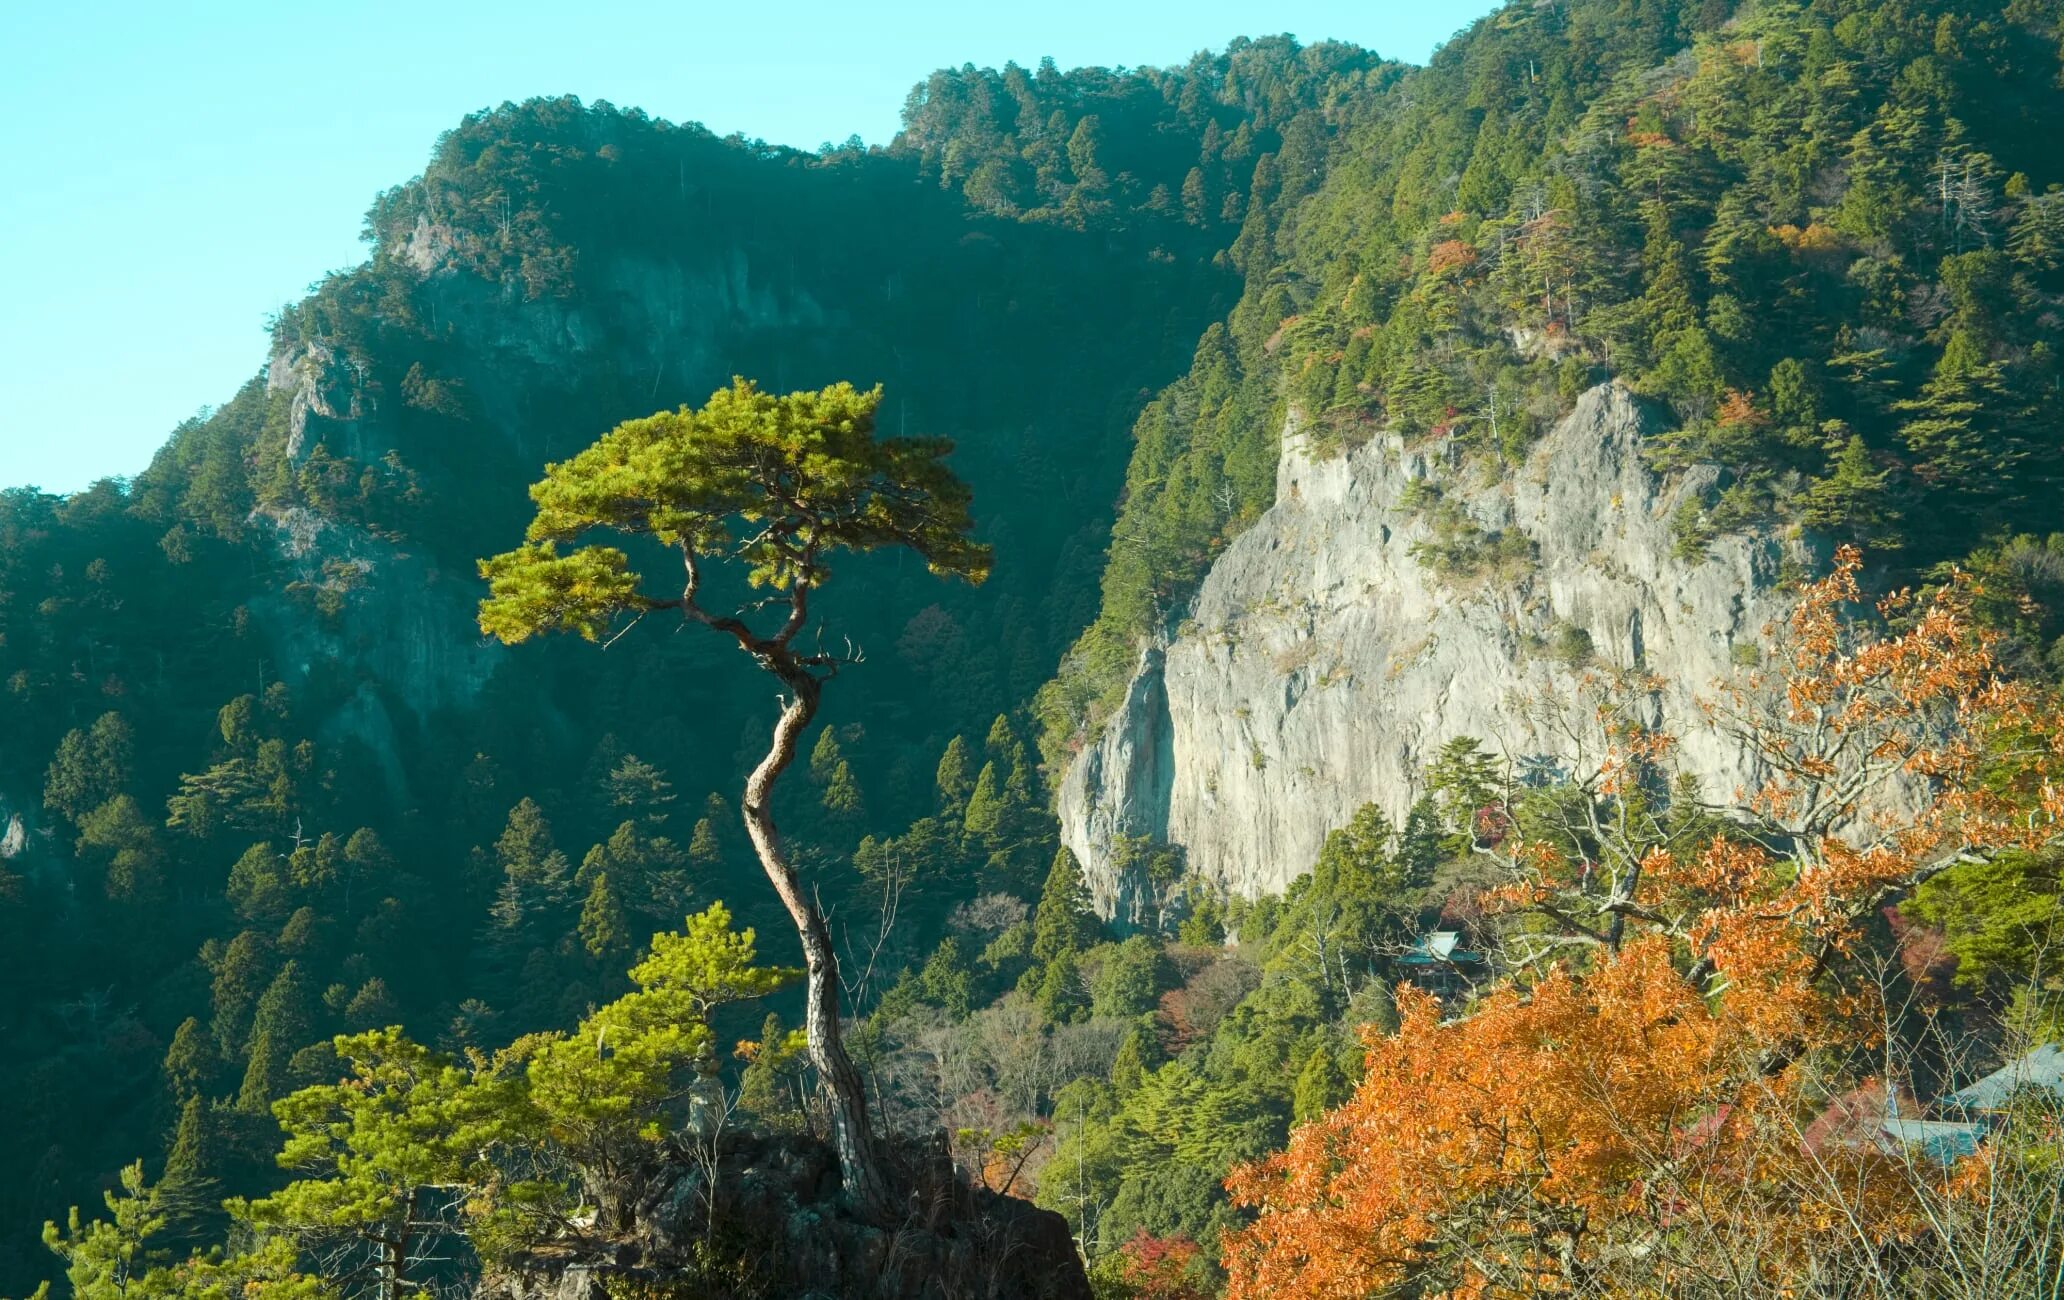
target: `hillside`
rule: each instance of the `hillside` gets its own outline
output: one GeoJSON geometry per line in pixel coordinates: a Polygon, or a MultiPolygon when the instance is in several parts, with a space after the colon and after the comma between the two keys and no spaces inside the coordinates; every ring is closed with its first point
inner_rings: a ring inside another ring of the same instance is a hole
{"type": "MultiPolygon", "coordinates": [[[[136,1238],[144,1294],[354,1295],[371,1286],[312,1260],[387,1260],[384,1225],[428,1223],[419,1248],[513,1296],[605,1286],[915,1296],[1032,1243],[1054,1295],[1079,1286],[1060,1215],[1100,1296],[1631,1293],[1713,1275],[1714,1250],[1769,1263],[1726,1295],[1797,1294],[1816,1252],[1892,1276],[1868,1294],[1999,1295],[2023,1247],[1966,1287],[1958,1185],[1882,1163],[1858,1118],[1948,1094],[2064,1025],[2054,960],[2064,657],[2064,437],[2054,413],[2064,369],[2064,28],[2031,0],[1515,0],[1412,69],[1347,46],[1240,40],[1178,68],[945,70],[913,90],[893,144],[801,154],[564,98],[470,116],[367,214],[368,260],[282,313],[251,381],[172,436],[145,472],[70,496],[0,494],[0,824],[0,1086],[16,1103],[0,1173],[0,1294],[52,1272],[33,1229],[143,1167],[109,1212],[164,1221],[136,1238]],[[597,647],[482,635],[476,562],[523,537],[526,486],[624,420],[701,405],[738,374],[773,392],[882,384],[879,434],[945,436],[995,567],[981,585],[946,584],[902,547],[841,559],[803,634],[843,662],[774,806],[801,879],[833,920],[852,1061],[918,1212],[891,1232],[840,1202],[790,982],[796,943],[739,823],[741,786],[775,719],[773,688],[731,647],[621,619],[597,647]],[[344,1135],[412,1172],[369,1188],[323,1145],[344,1135]],[[1808,1148],[1871,1195],[1802,1191],[1808,1148]],[[1448,1139],[1527,1124],[1538,1150],[1448,1139]],[[1846,1213],[1870,1220],[1865,1246],[1821,1229],[1846,1213]]],[[[1993,1118],[1972,1140],[2037,1221],[2051,1140],[1993,1118]]],[[[54,1232],[81,1295],[121,1233],[54,1232]]]]}

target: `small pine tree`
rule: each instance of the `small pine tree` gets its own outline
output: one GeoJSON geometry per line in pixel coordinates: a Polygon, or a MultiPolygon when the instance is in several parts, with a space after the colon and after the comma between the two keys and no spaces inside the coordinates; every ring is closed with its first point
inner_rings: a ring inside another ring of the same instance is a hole
{"type": "Polygon", "coordinates": [[[864,821],[865,813],[864,802],[859,785],[847,761],[840,759],[822,793],[821,805],[830,823],[836,828],[843,830],[855,828],[864,821]]]}
{"type": "Polygon", "coordinates": [[[165,1221],[161,1243],[178,1248],[194,1248],[218,1238],[228,1219],[221,1206],[220,1182],[216,1175],[222,1161],[221,1145],[211,1105],[199,1096],[188,1096],[183,1105],[158,1190],[158,1204],[165,1221]]]}
{"type": "Polygon", "coordinates": [[[1034,914],[1032,953],[1036,960],[1049,964],[1062,955],[1079,952],[1094,937],[1096,925],[1087,890],[1074,855],[1064,845],[1055,856],[1034,914]]]}
{"type": "Polygon", "coordinates": [[[311,996],[298,961],[288,961],[259,1000],[253,1022],[247,1068],[237,1100],[237,1109],[252,1114],[268,1114],[271,1102],[287,1091],[289,1059],[312,1036],[311,996]]]}
{"type": "Polygon", "coordinates": [[[1802,520],[1806,526],[1842,540],[1852,540],[1875,551],[1891,549],[1899,545],[1898,525],[1899,513],[1889,500],[1890,469],[1878,470],[1861,436],[1851,433],[1833,459],[1825,476],[1813,480],[1807,490],[1802,520]]]}
{"type": "Polygon", "coordinates": [[[1431,885],[1442,858],[1439,810],[1430,797],[1422,796],[1410,808],[1397,842],[1396,861],[1402,883],[1406,888],[1424,888],[1431,885]]]}
{"type": "Polygon", "coordinates": [[[935,770],[935,791],[940,815],[956,823],[963,819],[974,784],[969,771],[972,761],[968,745],[963,737],[956,735],[948,744],[935,770]]]}
{"type": "Polygon", "coordinates": [[[717,831],[716,823],[707,815],[699,819],[694,826],[687,851],[689,861],[698,868],[708,869],[720,864],[722,857],[722,844],[717,831]]]}
{"type": "Polygon", "coordinates": [[[1070,1023],[1088,1015],[1089,1005],[1075,951],[1071,949],[1059,952],[1047,962],[1040,977],[1035,1000],[1049,1021],[1056,1024],[1070,1023]]]}
{"type": "Polygon", "coordinates": [[[594,874],[579,920],[579,932],[584,948],[597,961],[613,968],[630,952],[629,923],[607,871],[594,874]]]}
{"type": "Polygon", "coordinates": [[[1004,805],[1001,784],[995,762],[991,761],[983,766],[966,801],[963,822],[964,841],[972,848],[978,848],[986,852],[1001,835],[1004,828],[1004,805]]]}
{"type": "Polygon", "coordinates": [[[164,1074],[174,1097],[182,1103],[204,1094],[220,1074],[221,1062],[216,1046],[197,1017],[189,1016],[177,1027],[163,1063],[164,1074]]]}
{"type": "Polygon", "coordinates": [[[399,1017],[399,1009],[384,980],[374,976],[361,985],[345,1006],[342,1013],[346,1028],[355,1032],[384,1028],[395,1023],[399,1017]]]}
{"type": "Polygon", "coordinates": [[[808,769],[811,783],[820,789],[827,787],[832,781],[837,768],[844,761],[834,728],[827,726],[820,731],[809,758],[808,769]]]}

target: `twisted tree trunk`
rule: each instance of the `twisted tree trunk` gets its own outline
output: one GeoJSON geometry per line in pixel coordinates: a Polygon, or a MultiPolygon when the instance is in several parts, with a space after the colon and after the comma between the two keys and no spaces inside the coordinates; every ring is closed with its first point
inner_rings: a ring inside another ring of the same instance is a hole
{"type": "Polygon", "coordinates": [[[770,803],[772,786],[794,759],[800,736],[816,713],[822,681],[802,667],[763,661],[789,687],[790,695],[775,726],[769,751],[748,777],[742,807],[743,819],[758,858],[798,930],[804,954],[807,980],[806,1034],[809,1057],[829,1100],[833,1141],[840,1164],[845,1191],[856,1211],[872,1222],[887,1223],[892,1210],[887,1183],[873,1135],[862,1081],[842,1043],[838,965],[826,920],[784,853],[770,803]]]}

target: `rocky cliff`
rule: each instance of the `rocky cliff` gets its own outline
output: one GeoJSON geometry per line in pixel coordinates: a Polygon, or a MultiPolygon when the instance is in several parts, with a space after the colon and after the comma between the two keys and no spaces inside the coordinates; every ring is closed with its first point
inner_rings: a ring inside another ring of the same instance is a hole
{"type": "Polygon", "coordinates": [[[1624,668],[1652,680],[1613,702],[1680,735],[1682,760],[1711,797],[1726,797],[1754,775],[1738,745],[1695,724],[1695,700],[1734,665],[1757,656],[1766,627],[1788,607],[1776,584],[1786,545],[1769,533],[1725,535],[1692,559],[1679,555],[1671,523],[1682,502],[1716,493],[1721,471],[1699,466],[1665,480],[1645,466],[1640,449],[1656,418],[1617,384],[1589,390],[1514,473],[1462,462],[1449,444],[1378,437],[1347,453],[1318,454],[1293,419],[1283,434],[1276,503],[1217,560],[1176,633],[1144,652],[1122,708],[1067,771],[1059,799],[1065,835],[1105,916],[1145,920],[1149,887],[1114,868],[1116,836],[1144,836],[1181,846],[1189,877],[1240,896],[1279,890],[1310,867],[1327,833],[1371,801],[1400,819],[1416,796],[1424,765],[1447,739],[1473,735],[1525,772],[1566,772],[1596,749],[1599,683],[1624,668]]]}
{"type": "Polygon", "coordinates": [[[482,1279],[473,1300],[606,1300],[626,1296],[706,1297],[723,1300],[1091,1300],[1091,1289],[1065,1218],[1016,1198],[971,1186],[955,1172],[942,1144],[900,1144],[890,1152],[891,1180],[905,1209],[892,1224],[872,1224],[855,1217],[842,1202],[836,1158],[828,1145],[810,1137],[738,1132],[709,1145],[690,1139],[674,1150],[642,1199],[634,1227],[608,1240],[579,1232],[499,1264],[482,1279]]]}

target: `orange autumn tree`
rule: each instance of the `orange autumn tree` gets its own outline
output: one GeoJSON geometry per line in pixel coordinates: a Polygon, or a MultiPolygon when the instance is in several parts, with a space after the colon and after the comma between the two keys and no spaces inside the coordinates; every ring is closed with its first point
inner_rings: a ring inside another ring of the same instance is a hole
{"type": "Polygon", "coordinates": [[[1808,1129],[1830,1100],[1862,1080],[1852,1062],[1881,1044],[1883,1019],[1859,942],[1867,918],[1903,890],[1961,861],[2055,845],[2064,726],[1996,665],[1990,641],[1967,618],[1968,584],[1958,580],[1923,602],[1904,592],[1880,604],[1882,624],[1857,619],[1859,555],[1847,548],[1774,638],[1771,666],[1724,685],[1708,720],[1747,749],[1764,778],[1726,809],[1703,808],[1671,774],[1672,741],[1605,708],[1596,721],[1611,743],[1592,770],[1552,797],[1510,795],[1503,820],[1518,832],[1489,849],[1508,879],[1486,897],[1507,928],[1509,980],[1450,1022],[1429,995],[1401,989],[1396,1035],[1368,1034],[1365,1076],[1348,1103],[1293,1132],[1285,1152],[1234,1172],[1228,1187],[1257,1218],[1226,1242],[1231,1297],[1294,1300],[1380,1295],[1801,1295],[1841,1278],[1845,1294],[1899,1295],[1936,1225],[1924,1197],[1950,1180],[1865,1137],[1874,1123],[1808,1129]]]}

